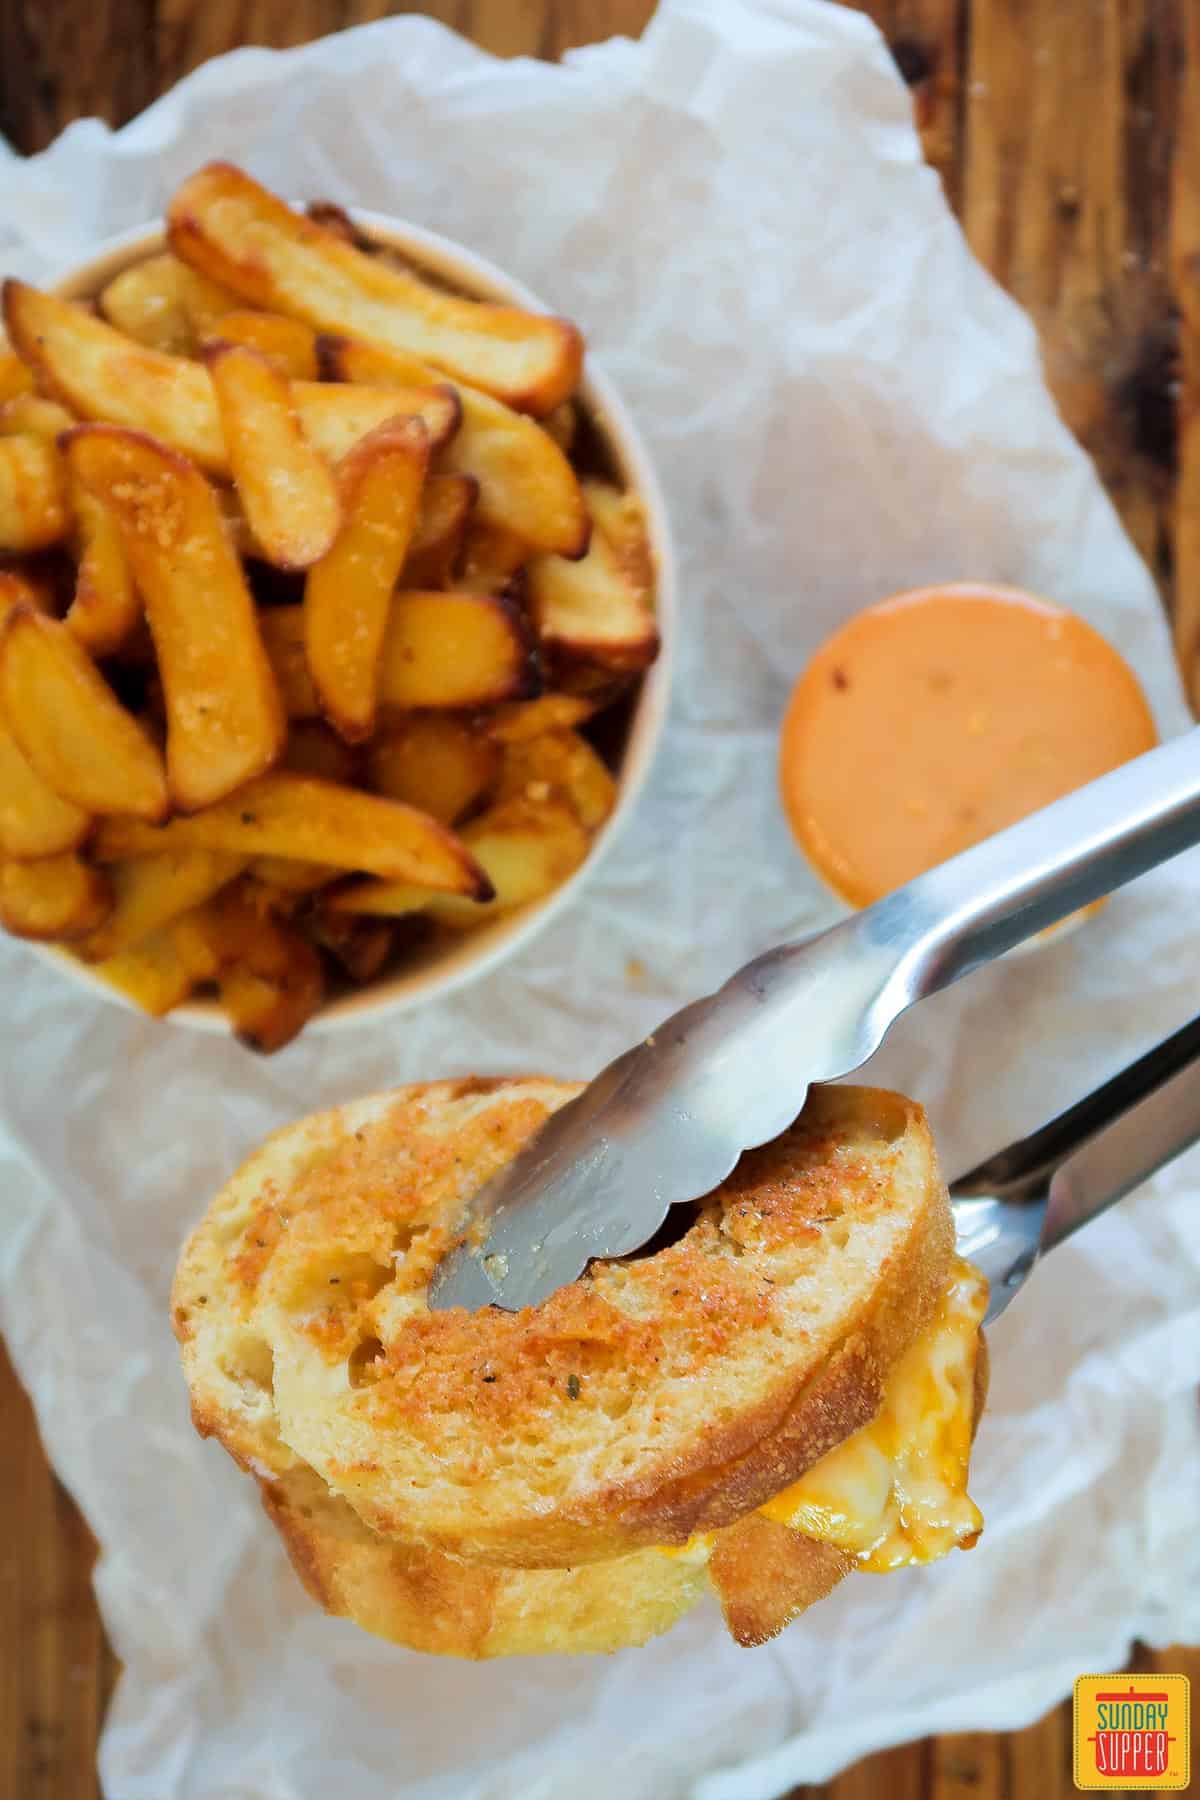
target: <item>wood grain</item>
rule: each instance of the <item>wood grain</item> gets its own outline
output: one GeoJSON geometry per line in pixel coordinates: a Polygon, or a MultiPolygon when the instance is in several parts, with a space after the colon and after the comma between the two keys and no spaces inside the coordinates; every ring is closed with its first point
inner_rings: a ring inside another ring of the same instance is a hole
{"type": "Polygon", "coordinates": [[[4,1800],[92,1800],[98,1791],[94,1772],[96,1738],[116,1672],[102,1629],[90,1585],[96,1543],[67,1494],[50,1472],[28,1401],[0,1343],[0,1426],[4,1479],[0,1483],[0,1797],[4,1800]]]}
{"type": "Polygon", "coordinates": [[[915,121],[920,132],[925,158],[941,175],[951,206],[960,211],[963,179],[964,119],[963,71],[965,67],[969,0],[848,0],[873,19],[887,41],[897,65],[913,95],[915,121]]]}
{"type": "Polygon", "coordinates": [[[1169,214],[1169,275],[1179,318],[1178,395],[1178,469],[1173,518],[1175,645],[1193,709],[1200,712],[1200,10],[1194,5],[1183,10],[1185,60],[1178,107],[1179,127],[1176,139],[1169,214]]]}
{"type": "MultiPolygon", "coordinates": [[[[910,86],[926,156],[939,173],[975,253],[1030,311],[1040,332],[1047,377],[1064,418],[1092,454],[1126,524],[1175,608],[1176,639],[1194,703],[1200,705],[1200,4],[1195,0],[864,0],[910,86]]],[[[654,0],[437,0],[418,8],[358,0],[0,0],[0,130],[22,151],[42,149],[73,118],[92,113],[119,125],[205,59],[242,43],[282,47],[397,12],[423,11],[501,55],[559,56],[570,47],[619,32],[636,36],[652,13],[654,0]]],[[[99,1626],[89,1584],[95,1545],[75,1510],[48,1470],[28,1404],[0,1350],[0,1418],[7,1480],[0,1486],[0,1800],[93,1800],[95,1738],[115,1668],[99,1626]]],[[[999,1736],[966,1733],[883,1751],[825,1785],[797,1789],[791,1800],[1067,1800],[1072,1788],[1069,1703],[1025,1731],[999,1736]]],[[[1133,1651],[1132,1669],[1187,1672],[1200,1689],[1200,1650],[1133,1651]]]]}
{"type": "Polygon", "coordinates": [[[73,118],[94,114],[115,125],[127,120],[202,62],[237,45],[293,46],[327,33],[397,14],[420,12],[466,34],[493,54],[556,57],[573,46],[618,34],[638,36],[654,9],[654,0],[433,0],[421,7],[387,5],[385,0],[85,0],[4,0],[0,7],[0,132],[25,153],[44,148],[73,118]]]}
{"type": "Polygon", "coordinates": [[[916,1743],[892,1748],[862,1760],[823,1788],[810,1790],[814,1794],[833,1800],[889,1800],[930,1800],[934,1744],[932,1740],[929,1744],[916,1743]]]}
{"type": "Polygon", "coordinates": [[[1007,1751],[1010,1793],[1015,1797],[1037,1796],[1037,1800],[1069,1800],[1077,1791],[1074,1787],[1072,1771],[1072,1721],[1070,1704],[1052,1710],[1038,1723],[1004,1740],[1007,1751]]]}
{"type": "Polygon", "coordinates": [[[991,1734],[966,1733],[941,1736],[933,1741],[932,1765],[928,1793],[931,1800],[1005,1800],[1008,1792],[1008,1748],[1004,1738],[991,1734]]]}
{"type": "Polygon", "coordinates": [[[967,68],[962,219],[974,252],[1031,314],[1041,336],[1046,376],[1065,420],[1094,457],[1128,530],[1168,592],[1167,519],[1174,451],[1174,423],[1169,385],[1173,329],[1165,257],[1166,194],[1174,142],[1182,7],[1173,0],[1096,0],[1086,7],[1027,0],[973,0],[967,68]]]}

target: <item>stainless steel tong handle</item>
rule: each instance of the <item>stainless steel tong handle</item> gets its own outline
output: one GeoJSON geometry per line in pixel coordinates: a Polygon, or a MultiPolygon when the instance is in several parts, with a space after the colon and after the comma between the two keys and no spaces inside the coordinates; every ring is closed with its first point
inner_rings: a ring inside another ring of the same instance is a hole
{"type": "Polygon", "coordinates": [[[1200,840],[1200,728],[1195,728],[971,848],[812,939],[769,950],[732,976],[718,992],[685,1008],[611,1064],[475,1197],[473,1232],[439,1266],[430,1285],[431,1307],[534,1304],[579,1275],[590,1258],[627,1254],[650,1239],[672,1204],[699,1198],[725,1179],[745,1149],[772,1140],[799,1115],[810,1083],[839,1080],[863,1064],[906,1008],[1200,840]]]}
{"type": "MultiPolygon", "coordinates": [[[[851,1029],[837,1045],[829,1066],[812,1068],[809,1079],[831,1079],[851,1071],[878,1047],[891,1023],[907,1008],[1200,841],[1200,727],[1195,727],[939,865],[826,933],[826,942],[842,939],[854,972],[860,1010],[848,1009],[844,1017],[851,1029]]],[[[767,1010],[758,1017],[762,1042],[795,1024],[787,1018],[792,997],[811,1005],[811,945],[801,942],[769,952],[735,976],[724,992],[743,987],[767,1010]]],[[[729,1030],[729,1012],[715,1028],[729,1030]]]]}
{"type": "Polygon", "coordinates": [[[929,920],[919,948],[922,992],[938,989],[1200,841],[1200,726],[1196,728],[1129,762],[928,873],[909,887],[910,902],[928,907],[929,920]]]}
{"type": "Polygon", "coordinates": [[[1119,1200],[1200,1139],[1200,1015],[1107,1082],[1028,1137],[999,1152],[950,1184],[959,1251],[986,1273],[992,1287],[987,1319],[994,1320],[1007,1306],[1040,1257],[1119,1200]]]}

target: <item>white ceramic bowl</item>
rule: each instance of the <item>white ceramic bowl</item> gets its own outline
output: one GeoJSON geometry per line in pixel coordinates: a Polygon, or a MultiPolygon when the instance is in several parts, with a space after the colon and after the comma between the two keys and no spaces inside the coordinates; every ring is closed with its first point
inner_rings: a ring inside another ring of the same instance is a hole
{"type": "MultiPolygon", "coordinates": [[[[645,783],[665,723],[677,617],[676,564],[663,496],[648,452],[622,400],[606,377],[586,365],[579,398],[608,445],[618,472],[644,503],[657,574],[657,615],[662,647],[655,663],[643,678],[617,775],[618,793],[613,813],[597,833],[586,860],[570,878],[549,895],[456,940],[437,939],[393,973],[332,999],[305,1027],[307,1033],[338,1028],[431,1001],[496,968],[569,907],[622,830],[645,783]]],[[[483,258],[436,233],[379,214],[355,209],[353,218],[374,241],[395,249],[466,294],[544,311],[552,310],[526,287],[483,258]]],[[[163,228],[153,225],[106,241],[88,261],[73,267],[52,285],[65,297],[92,297],[124,268],[166,248],[163,228]]],[[[30,944],[30,948],[88,989],[131,1009],[134,1003],[95,975],[86,965],[54,946],[30,944]]],[[[229,1023],[216,1002],[198,1001],[175,1008],[166,1019],[203,1030],[226,1031],[229,1023]]]]}

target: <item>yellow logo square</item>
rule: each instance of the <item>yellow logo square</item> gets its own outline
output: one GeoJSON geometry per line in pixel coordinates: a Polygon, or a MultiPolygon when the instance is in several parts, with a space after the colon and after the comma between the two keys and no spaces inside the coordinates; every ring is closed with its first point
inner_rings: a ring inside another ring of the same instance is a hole
{"type": "Polygon", "coordinates": [[[1084,1675],[1076,1680],[1074,1690],[1074,1781],[1077,1788],[1087,1790],[1181,1790],[1188,1787],[1190,1775],[1190,1688],[1187,1676],[1154,1674],[1147,1676],[1084,1675]]]}

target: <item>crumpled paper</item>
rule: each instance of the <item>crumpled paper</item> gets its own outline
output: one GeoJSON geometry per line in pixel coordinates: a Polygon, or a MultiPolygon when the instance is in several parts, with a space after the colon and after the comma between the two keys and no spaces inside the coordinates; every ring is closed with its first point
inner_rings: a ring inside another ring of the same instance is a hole
{"type": "MultiPolygon", "coordinates": [[[[97,1592],[124,1672],[104,1736],[100,1765],[108,1800],[559,1800],[765,1800],[884,1744],[949,1728],[1012,1728],[1041,1714],[1081,1672],[1118,1665],[1129,1638],[1200,1641],[1199,1158],[1191,1155],[1051,1258],[994,1332],[992,1402],[978,1442],[973,1488],[989,1523],[975,1551],[890,1580],[858,1575],[768,1648],[735,1650],[709,1603],[663,1640],[611,1658],[463,1665],[394,1650],[314,1611],[288,1569],[244,1477],[192,1432],[166,1310],[179,1240],[213,1192],[263,1134],[303,1111],[407,1079],[534,1067],[582,1076],[765,946],[826,922],[832,909],[791,844],[775,795],[774,738],[790,680],[829,628],[870,599],[930,578],[994,577],[1054,595],[1100,625],[1138,670],[1166,733],[1186,723],[1154,587],[1043,388],[1031,325],[973,262],[918,149],[906,94],[875,31],[859,15],[810,0],[668,0],[639,45],[620,40],[571,55],[563,67],[496,62],[427,20],[400,17],[279,55],[249,48],[205,67],[120,133],[86,120],[31,163],[4,163],[0,264],[35,279],[56,273],[107,235],[157,216],[176,181],[207,157],[231,156],[283,191],[377,208],[442,230],[495,259],[580,323],[647,434],[665,484],[682,564],[682,645],[670,731],[635,821],[580,901],[508,966],[443,1004],[254,1058],[232,1042],[146,1021],[81,993],[10,941],[0,946],[7,1022],[0,1080],[0,1321],[34,1399],[49,1452],[101,1539],[97,1592]]],[[[905,1019],[872,1070],[929,1105],[951,1173],[1047,1116],[1183,1021],[1200,989],[1200,865],[1194,855],[1137,884],[1074,937],[976,976],[905,1019]]]]}

